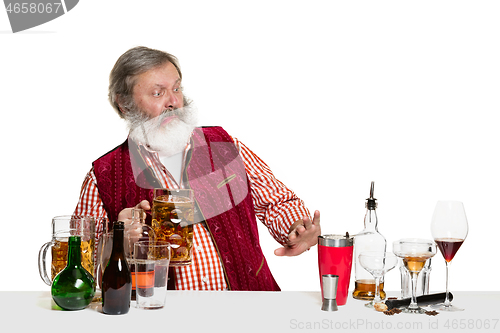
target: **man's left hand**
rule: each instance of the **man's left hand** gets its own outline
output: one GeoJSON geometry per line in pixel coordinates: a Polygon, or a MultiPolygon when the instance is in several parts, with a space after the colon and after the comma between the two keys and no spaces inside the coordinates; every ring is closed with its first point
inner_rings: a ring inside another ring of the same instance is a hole
{"type": "Polygon", "coordinates": [[[317,244],[318,236],[321,235],[320,220],[320,212],[315,210],[313,221],[308,217],[306,217],[301,220],[295,222],[291,227],[286,246],[279,248],[274,251],[275,255],[280,256],[295,256],[307,251],[311,247],[317,244]]]}

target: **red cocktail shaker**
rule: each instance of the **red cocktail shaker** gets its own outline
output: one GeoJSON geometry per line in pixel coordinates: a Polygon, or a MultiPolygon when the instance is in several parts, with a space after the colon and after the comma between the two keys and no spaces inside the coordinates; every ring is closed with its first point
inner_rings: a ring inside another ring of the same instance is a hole
{"type": "Polygon", "coordinates": [[[322,275],[331,274],[339,276],[338,281],[336,299],[339,306],[346,304],[348,293],[352,265],[353,247],[354,238],[347,235],[322,235],[318,237],[318,256],[319,274],[321,286],[322,298],[323,296],[322,275]]]}

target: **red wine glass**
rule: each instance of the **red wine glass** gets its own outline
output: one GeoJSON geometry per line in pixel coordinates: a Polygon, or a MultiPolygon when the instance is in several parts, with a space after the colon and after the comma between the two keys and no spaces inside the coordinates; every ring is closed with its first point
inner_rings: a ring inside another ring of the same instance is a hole
{"type": "Polygon", "coordinates": [[[463,203],[458,201],[438,201],[435,208],[432,219],[431,228],[432,235],[446,262],[446,297],[444,303],[436,305],[432,307],[444,311],[462,311],[462,309],[452,305],[449,299],[449,289],[448,285],[449,267],[453,258],[465,239],[468,233],[468,225],[463,203]]]}

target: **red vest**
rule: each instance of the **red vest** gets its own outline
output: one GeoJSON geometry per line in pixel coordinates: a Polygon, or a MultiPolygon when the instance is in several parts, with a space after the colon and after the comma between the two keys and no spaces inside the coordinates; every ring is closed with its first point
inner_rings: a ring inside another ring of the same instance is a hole
{"type": "MultiPolygon", "coordinates": [[[[242,160],[230,136],[220,127],[196,128],[191,140],[191,149],[188,154],[184,174],[184,187],[194,189],[196,204],[205,220],[209,231],[218,251],[230,290],[255,290],[276,291],[280,290],[271,273],[260,247],[256,220],[249,182],[242,160]]],[[[115,222],[120,211],[133,206],[145,199],[152,203],[154,188],[162,187],[150,169],[147,168],[137,146],[129,139],[93,163],[99,193],[110,220],[115,222]]]]}

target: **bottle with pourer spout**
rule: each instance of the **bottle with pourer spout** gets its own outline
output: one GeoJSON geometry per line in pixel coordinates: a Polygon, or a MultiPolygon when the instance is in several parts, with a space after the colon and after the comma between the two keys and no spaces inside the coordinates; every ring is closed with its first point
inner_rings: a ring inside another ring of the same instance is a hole
{"type": "MultiPolygon", "coordinates": [[[[374,182],[371,181],[370,196],[366,201],[366,212],[364,222],[364,230],[356,236],[354,240],[355,276],[355,288],[353,292],[353,298],[363,300],[373,300],[375,293],[375,280],[372,275],[361,266],[358,259],[359,255],[363,252],[370,251],[386,251],[386,239],[378,230],[378,223],[376,211],[377,205],[377,199],[374,198],[374,182]]],[[[385,299],[386,295],[384,288],[383,277],[380,282],[380,298],[385,299]]]]}

